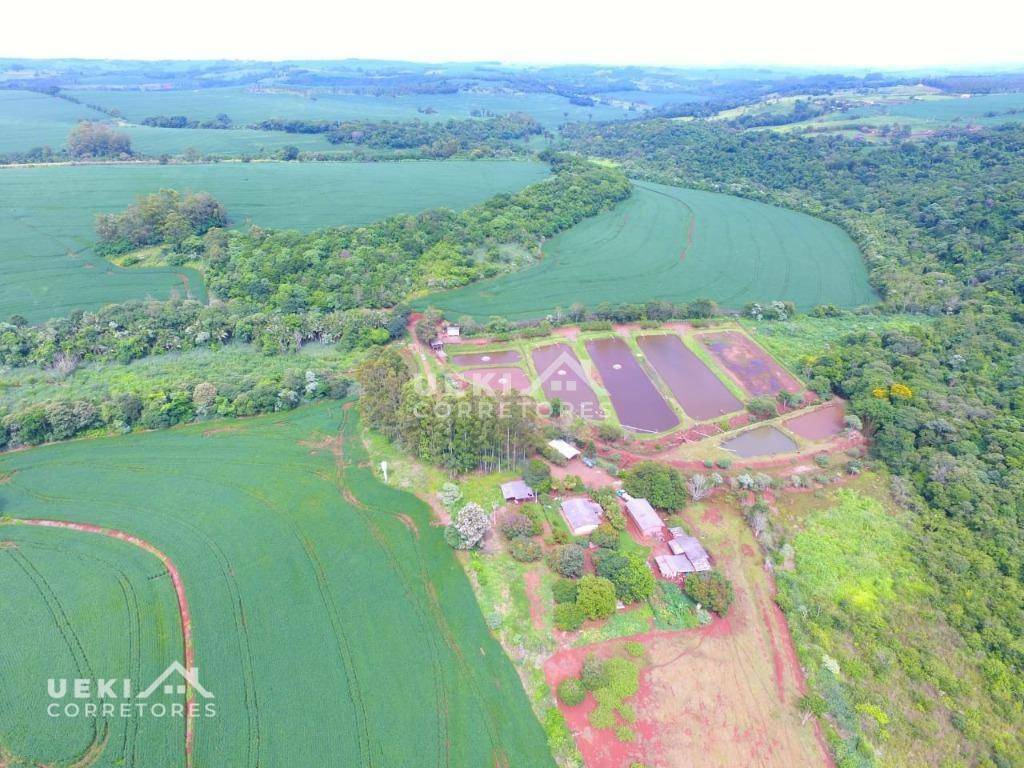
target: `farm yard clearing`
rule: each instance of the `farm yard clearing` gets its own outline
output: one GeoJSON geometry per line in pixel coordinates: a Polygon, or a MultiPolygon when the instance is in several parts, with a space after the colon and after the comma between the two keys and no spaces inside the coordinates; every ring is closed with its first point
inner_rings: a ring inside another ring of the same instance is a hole
{"type": "MultiPolygon", "coordinates": [[[[544,739],[513,670],[486,629],[464,575],[421,501],[380,484],[366,468],[354,410],[332,405],[250,420],[225,433],[204,432],[201,426],[117,438],[74,442],[12,454],[0,459],[0,472],[12,475],[4,487],[7,515],[87,523],[125,531],[151,542],[173,559],[190,594],[195,656],[204,684],[217,698],[217,716],[196,723],[194,764],[222,763],[239,755],[238,765],[317,763],[327,751],[349,764],[392,764],[551,766],[544,739]],[[396,707],[391,694],[399,686],[417,706],[396,707]],[[180,512],[182,490],[190,487],[187,516],[180,512]]],[[[10,542],[0,554],[5,573],[24,552],[51,583],[54,598],[41,603],[39,590],[22,589],[2,606],[48,622],[46,605],[61,601],[76,631],[86,638],[106,637],[131,615],[113,610],[120,598],[116,566],[139,560],[147,597],[139,636],[146,673],[162,668],[181,653],[181,633],[167,576],[152,556],[105,537],[10,524],[0,528],[0,539],[10,542]],[[90,548],[66,577],[53,576],[69,556],[60,549],[90,548]],[[115,565],[112,574],[95,561],[95,555],[115,565]],[[112,605],[109,617],[94,605],[112,605]]],[[[75,759],[93,747],[93,765],[185,765],[184,740],[179,724],[142,732],[139,759],[125,762],[119,739],[95,740],[91,722],[31,737],[11,729],[40,715],[17,709],[0,726],[0,743],[15,756],[38,762],[75,759]]],[[[16,678],[30,705],[46,692],[30,687],[27,680],[80,676],[75,657],[54,647],[16,678]]],[[[85,645],[91,668],[100,677],[130,676],[123,647],[110,642],[101,653],[85,645]]],[[[0,664],[7,691],[11,664],[0,664]]]]}
{"type": "Polygon", "coordinates": [[[90,249],[96,241],[94,215],[118,210],[131,203],[135,196],[167,188],[210,192],[224,204],[235,227],[251,222],[263,227],[308,230],[329,226],[358,225],[399,213],[414,213],[434,207],[466,208],[500,192],[514,192],[546,176],[548,166],[533,161],[417,162],[395,163],[233,163],[174,165],[140,164],[1,168],[0,208],[0,316],[19,314],[34,322],[65,314],[75,309],[94,309],[108,302],[174,296],[207,299],[201,276],[196,270],[185,267],[124,269],[96,256],[90,249]]]}
{"type": "Polygon", "coordinates": [[[684,765],[700,768],[827,766],[833,765],[813,722],[805,722],[795,704],[806,688],[783,614],[773,602],[774,588],[770,574],[764,570],[759,548],[737,508],[716,503],[691,509],[686,515],[687,523],[715,555],[716,563],[733,583],[736,596],[728,616],[705,627],[675,631],[655,630],[599,644],[557,651],[545,664],[545,673],[551,686],[568,676],[577,674],[586,654],[611,655],[627,641],[642,642],[648,664],[641,674],[641,688],[635,703],[637,741],[629,743],[618,742],[610,731],[595,730],[586,719],[589,706],[560,706],[574,732],[588,768],[619,768],[633,760],[657,768],[684,765]]]}
{"type": "Polygon", "coordinates": [[[558,308],[566,310],[576,302],[592,309],[604,302],[615,304],[662,300],[681,303],[706,297],[733,309],[752,301],[792,300],[800,308],[826,303],[848,308],[878,301],[869,285],[861,253],[848,235],[835,225],[801,213],[727,195],[635,181],[633,195],[609,211],[585,221],[544,243],[542,260],[526,269],[416,300],[416,307],[436,307],[451,317],[467,315],[483,321],[494,315],[516,320],[544,317],[558,308]]]}

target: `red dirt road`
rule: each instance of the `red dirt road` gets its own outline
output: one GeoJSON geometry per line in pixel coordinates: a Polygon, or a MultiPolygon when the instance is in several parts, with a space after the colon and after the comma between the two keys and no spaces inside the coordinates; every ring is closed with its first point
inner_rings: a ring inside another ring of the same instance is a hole
{"type": "MultiPolygon", "coordinates": [[[[574,708],[560,706],[574,732],[588,768],[621,768],[635,760],[653,768],[693,767],[698,768],[806,768],[833,765],[815,722],[804,723],[795,703],[806,688],[784,617],[773,600],[774,586],[755,541],[737,509],[717,504],[706,509],[700,519],[687,519],[689,526],[705,542],[717,565],[734,584],[736,596],[728,617],[701,628],[676,632],[654,631],[633,638],[645,644],[649,664],[642,674],[640,692],[635,700],[637,742],[621,745],[611,731],[594,731],[585,718],[593,700],[574,708]]],[[[588,647],[563,650],[545,664],[546,679],[552,685],[578,672],[584,656],[592,651],[604,656],[617,651],[623,639],[588,647]]]]}
{"type": "MultiPolygon", "coordinates": [[[[131,544],[157,557],[167,570],[171,578],[177,601],[183,636],[183,661],[185,669],[194,669],[195,659],[191,630],[191,614],[183,582],[175,564],[166,554],[147,541],[126,532],[85,523],[44,519],[13,519],[14,524],[66,529],[81,532],[106,536],[131,544]]],[[[194,741],[194,717],[185,717],[185,742],[186,768],[192,768],[192,749],[194,741]]],[[[194,699],[194,691],[186,679],[186,706],[194,699]]]]}

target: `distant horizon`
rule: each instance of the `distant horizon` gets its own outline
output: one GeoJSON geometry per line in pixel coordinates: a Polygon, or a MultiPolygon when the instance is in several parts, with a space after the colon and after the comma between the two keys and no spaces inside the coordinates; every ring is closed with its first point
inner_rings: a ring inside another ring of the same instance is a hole
{"type": "Polygon", "coordinates": [[[678,69],[766,67],[900,71],[1024,67],[1019,31],[1024,25],[1024,6],[1009,7],[995,0],[976,0],[968,10],[948,14],[921,0],[899,3],[882,0],[863,0],[857,7],[827,7],[810,0],[780,0],[772,5],[746,0],[726,5],[707,4],[669,5],[657,0],[637,0],[613,14],[580,0],[521,0],[512,6],[483,8],[472,0],[443,0],[429,5],[413,0],[331,6],[312,0],[295,0],[275,14],[254,13],[248,4],[232,0],[216,3],[182,0],[159,16],[143,17],[132,0],[97,0],[89,4],[62,4],[52,23],[38,24],[40,7],[16,3],[7,12],[8,29],[18,30],[5,41],[9,58],[49,59],[295,61],[360,59],[427,63],[492,61],[523,65],[660,66],[678,69]]]}
{"type": "Polygon", "coordinates": [[[430,59],[350,56],[331,58],[309,57],[193,57],[189,56],[167,57],[121,57],[73,55],[27,56],[6,56],[0,56],[0,64],[23,62],[105,62],[129,64],[189,63],[322,64],[362,63],[377,64],[410,64],[423,66],[484,65],[508,68],[545,69],[564,67],[662,69],[685,72],[753,71],[846,74],[864,76],[877,73],[890,75],[945,74],[1003,74],[1024,71],[1024,58],[1012,61],[966,63],[960,65],[940,64],[905,67],[889,67],[866,65],[842,65],[838,64],[804,65],[764,62],[727,62],[712,64],[672,64],[668,63],[553,60],[510,60],[479,58],[446,58],[430,59]]]}

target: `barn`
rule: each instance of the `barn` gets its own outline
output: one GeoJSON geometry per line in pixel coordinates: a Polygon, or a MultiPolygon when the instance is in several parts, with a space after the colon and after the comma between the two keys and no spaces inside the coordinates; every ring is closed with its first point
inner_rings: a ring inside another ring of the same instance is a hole
{"type": "Polygon", "coordinates": [[[630,498],[626,503],[627,509],[631,518],[643,536],[654,537],[659,537],[664,526],[660,517],[646,499],[638,498],[630,498]]]}

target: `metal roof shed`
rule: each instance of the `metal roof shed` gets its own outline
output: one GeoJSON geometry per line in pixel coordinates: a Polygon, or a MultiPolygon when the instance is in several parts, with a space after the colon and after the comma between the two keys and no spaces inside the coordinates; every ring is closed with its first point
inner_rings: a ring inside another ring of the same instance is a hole
{"type": "Polygon", "coordinates": [[[632,498],[626,502],[627,510],[643,536],[654,536],[659,535],[664,526],[662,520],[647,500],[640,498],[632,498]]]}

